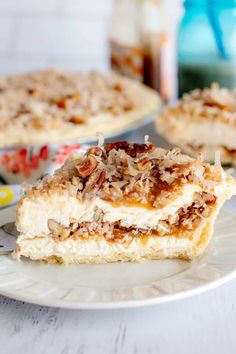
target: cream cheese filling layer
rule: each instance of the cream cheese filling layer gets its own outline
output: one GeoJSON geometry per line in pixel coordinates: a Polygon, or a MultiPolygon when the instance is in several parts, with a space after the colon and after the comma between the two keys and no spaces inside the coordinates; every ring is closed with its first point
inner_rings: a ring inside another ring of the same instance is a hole
{"type": "MultiPolygon", "coordinates": [[[[104,239],[96,240],[85,240],[87,241],[69,239],[62,242],[57,242],[48,236],[41,238],[36,238],[31,240],[20,237],[18,243],[21,249],[17,252],[17,256],[23,255],[31,258],[32,259],[42,259],[46,257],[55,256],[62,257],[64,261],[69,262],[74,259],[95,257],[98,256],[112,256],[117,253],[130,254],[135,254],[135,257],[142,256],[148,251],[156,248],[159,249],[163,249],[164,255],[166,256],[182,250],[191,245],[193,241],[187,238],[180,239],[180,238],[167,236],[158,238],[154,237],[149,237],[144,245],[139,238],[134,238],[128,247],[120,243],[110,243],[104,239]]],[[[201,230],[196,232],[196,238],[201,230]]]]}
{"type": "Polygon", "coordinates": [[[54,193],[49,196],[43,195],[34,199],[30,199],[25,198],[22,205],[18,209],[17,225],[18,231],[26,237],[33,237],[41,235],[47,235],[51,232],[48,228],[48,220],[52,219],[59,223],[65,227],[69,226],[72,220],[79,223],[84,222],[94,222],[95,212],[99,209],[103,214],[103,221],[112,223],[119,221],[121,226],[127,227],[131,226],[135,226],[139,228],[149,228],[156,227],[159,221],[167,218],[169,215],[174,216],[181,207],[192,204],[195,192],[201,191],[200,186],[193,184],[187,184],[183,186],[182,192],[178,197],[163,208],[155,209],[149,209],[145,207],[135,206],[127,206],[123,205],[117,206],[109,202],[96,198],[92,201],[82,202],[70,196],[66,193],[54,193]]]}
{"type": "Polygon", "coordinates": [[[236,130],[231,126],[220,122],[214,121],[207,121],[197,122],[193,121],[189,122],[182,119],[175,119],[176,120],[171,120],[169,124],[169,121],[166,126],[160,126],[157,128],[160,132],[167,136],[170,142],[180,145],[188,144],[188,143],[196,147],[201,145],[212,146],[224,146],[230,149],[236,149],[236,138],[235,140],[236,130]]]}

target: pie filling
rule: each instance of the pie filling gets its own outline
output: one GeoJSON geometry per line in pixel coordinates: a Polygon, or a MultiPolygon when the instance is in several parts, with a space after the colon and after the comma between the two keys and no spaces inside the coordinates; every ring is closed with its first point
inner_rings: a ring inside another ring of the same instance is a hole
{"type": "Polygon", "coordinates": [[[211,211],[212,206],[215,205],[217,199],[215,196],[211,196],[203,203],[199,203],[196,199],[190,206],[181,208],[179,209],[178,213],[167,218],[159,221],[156,227],[145,228],[141,228],[134,225],[127,227],[123,225],[121,221],[117,221],[112,223],[104,222],[102,213],[101,212],[99,220],[94,220],[91,222],[84,222],[80,223],[74,222],[67,227],[61,225],[52,219],[48,220],[48,226],[50,231],[50,235],[58,242],[64,241],[70,238],[76,240],[76,239],[87,240],[99,236],[104,237],[109,242],[115,242],[126,243],[137,237],[141,238],[150,237],[161,237],[166,236],[191,238],[193,232],[199,225],[203,218],[207,218],[211,211]]]}

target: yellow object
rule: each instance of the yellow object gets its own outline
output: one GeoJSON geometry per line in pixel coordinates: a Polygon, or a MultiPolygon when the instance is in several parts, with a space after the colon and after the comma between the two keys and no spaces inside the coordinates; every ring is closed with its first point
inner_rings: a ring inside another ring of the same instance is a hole
{"type": "Polygon", "coordinates": [[[0,186],[0,205],[5,205],[13,201],[14,197],[14,193],[13,192],[10,188],[6,186],[2,186],[1,188],[0,186]]]}

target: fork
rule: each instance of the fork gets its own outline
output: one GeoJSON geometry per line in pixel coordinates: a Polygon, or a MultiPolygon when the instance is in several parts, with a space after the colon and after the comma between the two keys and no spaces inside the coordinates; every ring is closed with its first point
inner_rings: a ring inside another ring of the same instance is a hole
{"type": "Polygon", "coordinates": [[[17,245],[16,242],[16,237],[18,236],[18,232],[16,229],[14,221],[0,226],[0,255],[7,255],[14,251],[17,245]]]}

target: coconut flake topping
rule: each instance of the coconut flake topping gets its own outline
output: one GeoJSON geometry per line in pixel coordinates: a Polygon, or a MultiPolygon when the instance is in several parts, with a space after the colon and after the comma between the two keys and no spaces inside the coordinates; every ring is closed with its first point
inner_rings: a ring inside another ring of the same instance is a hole
{"type": "Polygon", "coordinates": [[[33,189],[34,191],[41,190],[48,191],[55,188],[66,189],[75,197],[82,199],[92,198],[96,195],[105,200],[121,203],[126,202],[148,204],[153,207],[161,207],[177,196],[182,193],[182,187],[187,183],[197,184],[202,188],[204,192],[213,195],[215,186],[222,183],[222,170],[218,168],[219,160],[217,163],[217,168],[208,164],[202,162],[200,158],[194,159],[182,154],[180,150],[176,148],[168,151],[160,148],[156,148],[153,144],[149,143],[140,144],[123,141],[113,143],[109,143],[102,147],[100,142],[97,146],[89,148],[82,158],[71,160],[67,162],[64,166],[55,172],[53,177],[47,177],[33,189]]]}

